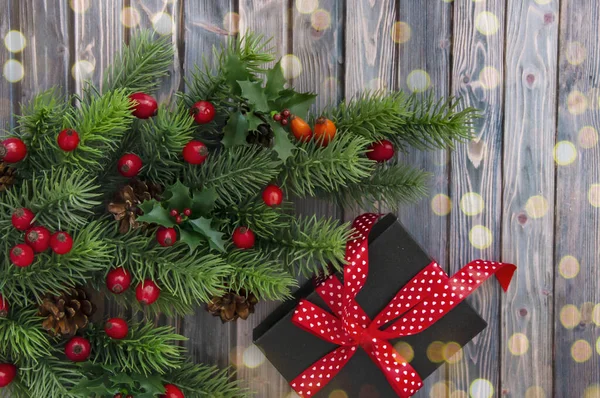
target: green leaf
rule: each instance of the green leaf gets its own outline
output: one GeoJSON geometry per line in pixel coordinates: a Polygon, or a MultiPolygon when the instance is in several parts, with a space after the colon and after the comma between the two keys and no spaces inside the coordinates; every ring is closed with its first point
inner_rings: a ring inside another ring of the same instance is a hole
{"type": "Polygon", "coordinates": [[[228,121],[226,125],[223,129],[224,133],[224,136],[222,140],[223,145],[227,148],[229,148],[246,144],[246,138],[248,130],[248,121],[244,115],[239,111],[230,114],[228,121]]]}
{"type": "Polygon", "coordinates": [[[144,201],[139,207],[143,211],[143,215],[137,217],[138,222],[154,223],[163,226],[168,227],[172,227],[176,224],[173,219],[170,215],[168,210],[162,207],[161,203],[153,199],[148,201],[144,201]]]}
{"type": "Polygon", "coordinates": [[[135,382],[133,378],[128,375],[124,373],[117,373],[119,374],[109,376],[109,379],[113,384],[118,385],[125,385],[129,387],[133,387],[135,386],[135,382]]]}
{"type": "Polygon", "coordinates": [[[194,230],[202,234],[208,239],[210,247],[221,252],[225,252],[225,241],[223,238],[224,234],[217,230],[213,229],[211,225],[212,219],[208,218],[201,217],[193,220],[188,220],[194,230]]]}
{"type": "Polygon", "coordinates": [[[208,216],[212,211],[215,205],[217,198],[217,194],[215,188],[210,188],[200,191],[195,191],[193,195],[192,204],[192,214],[196,216],[208,216]]]}
{"type": "Polygon", "coordinates": [[[205,241],[205,236],[194,231],[192,231],[179,227],[179,233],[180,241],[187,244],[190,249],[190,253],[194,251],[199,245],[205,241]]]}
{"type": "Polygon", "coordinates": [[[283,90],[287,98],[284,102],[280,104],[281,110],[286,108],[290,110],[291,114],[296,115],[304,119],[307,119],[308,112],[310,108],[314,103],[317,96],[311,93],[299,93],[292,90],[283,90]]]}
{"type": "Polygon", "coordinates": [[[246,116],[248,120],[248,130],[250,131],[257,130],[258,126],[264,123],[263,119],[262,119],[252,112],[246,115],[246,116]]]}
{"type": "Polygon", "coordinates": [[[281,65],[281,59],[266,74],[267,82],[264,90],[266,95],[269,100],[279,98],[279,92],[283,90],[286,82],[281,65]]]}
{"type": "Polygon", "coordinates": [[[244,64],[240,59],[238,55],[232,54],[228,56],[224,66],[224,71],[226,80],[229,85],[234,93],[235,94],[241,94],[241,89],[237,82],[239,81],[250,80],[252,76],[244,64]]]}
{"type": "Polygon", "coordinates": [[[292,150],[296,148],[294,144],[289,140],[289,135],[285,129],[278,123],[272,120],[268,120],[273,130],[274,134],[274,142],[273,149],[277,152],[278,156],[284,163],[292,154],[292,150]]]}
{"type": "Polygon", "coordinates": [[[161,377],[155,375],[145,376],[138,374],[132,374],[132,378],[139,383],[140,387],[144,390],[145,393],[160,394],[164,394],[165,390],[161,377]]]}
{"type": "Polygon", "coordinates": [[[269,113],[271,109],[268,104],[264,89],[262,87],[260,82],[252,82],[248,80],[244,81],[237,81],[242,91],[242,96],[248,100],[251,105],[253,109],[260,112],[269,113]]]}
{"type": "Polygon", "coordinates": [[[180,181],[178,181],[169,187],[166,192],[168,200],[167,201],[167,205],[169,210],[176,209],[180,212],[187,208],[190,208],[192,204],[192,197],[191,199],[189,188],[180,181]]]}

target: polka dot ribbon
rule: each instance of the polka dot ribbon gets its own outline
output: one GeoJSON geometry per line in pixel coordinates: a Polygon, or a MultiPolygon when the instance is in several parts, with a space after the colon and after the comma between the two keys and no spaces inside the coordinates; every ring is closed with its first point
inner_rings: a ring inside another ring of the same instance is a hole
{"type": "Polygon", "coordinates": [[[355,219],[353,226],[355,231],[346,246],[346,263],[343,283],[333,274],[316,287],[317,292],[331,310],[333,314],[304,299],[300,301],[294,312],[293,323],[309,333],[339,346],[317,361],[289,383],[296,393],[305,398],[314,396],[345,366],[359,347],[363,348],[382,372],[399,397],[411,397],[422,385],[422,380],[413,367],[394,349],[389,340],[420,333],[444,316],[491,276],[495,275],[505,292],[516,269],[515,265],[480,260],[472,261],[450,278],[435,262],[431,263],[401,289],[384,309],[372,321],[355,300],[366,281],[368,273],[368,235],[373,225],[380,216],[376,214],[364,214],[355,219]]]}

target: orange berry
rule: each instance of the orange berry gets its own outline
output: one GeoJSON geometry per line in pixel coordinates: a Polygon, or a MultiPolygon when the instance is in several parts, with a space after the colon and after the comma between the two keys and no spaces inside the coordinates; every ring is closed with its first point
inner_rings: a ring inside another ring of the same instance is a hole
{"type": "Polygon", "coordinates": [[[292,116],[291,119],[290,127],[293,134],[298,141],[305,142],[309,141],[312,137],[312,130],[307,122],[301,118],[296,116],[292,116]]]}
{"type": "Polygon", "coordinates": [[[335,124],[330,120],[323,117],[319,117],[316,121],[314,129],[315,140],[323,146],[327,146],[334,138],[337,130],[335,124]]]}

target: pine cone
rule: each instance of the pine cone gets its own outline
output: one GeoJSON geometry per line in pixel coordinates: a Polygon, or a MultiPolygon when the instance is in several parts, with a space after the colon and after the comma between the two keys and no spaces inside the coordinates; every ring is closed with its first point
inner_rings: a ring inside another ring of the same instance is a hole
{"type": "Polygon", "coordinates": [[[135,220],[141,210],[137,207],[144,201],[153,199],[160,200],[160,196],[162,192],[162,187],[157,184],[149,182],[147,183],[136,179],[131,181],[128,185],[124,186],[120,191],[116,193],[114,200],[108,206],[108,211],[112,213],[116,220],[120,222],[119,227],[119,232],[123,234],[128,232],[132,228],[139,228],[140,224],[135,220]]]}
{"type": "Polygon", "coordinates": [[[16,176],[16,170],[8,165],[8,164],[0,161],[0,193],[6,190],[12,186],[15,180],[16,176]]]}
{"type": "Polygon", "coordinates": [[[207,311],[211,313],[212,315],[220,317],[223,323],[236,320],[239,318],[246,320],[251,313],[254,313],[254,308],[258,300],[251,292],[247,294],[243,289],[238,295],[234,292],[228,292],[221,296],[214,296],[207,305],[207,311]]]}
{"type": "Polygon", "coordinates": [[[87,293],[81,288],[72,288],[58,296],[52,295],[46,295],[43,299],[42,303],[39,308],[38,316],[45,317],[42,327],[52,335],[55,336],[72,337],[78,330],[86,327],[88,323],[88,318],[92,316],[96,309],[94,305],[89,299],[87,293]]]}

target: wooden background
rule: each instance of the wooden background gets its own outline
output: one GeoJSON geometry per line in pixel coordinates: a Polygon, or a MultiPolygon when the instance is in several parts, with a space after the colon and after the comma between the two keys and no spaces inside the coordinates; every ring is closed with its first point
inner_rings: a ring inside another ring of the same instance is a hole
{"type": "MultiPolygon", "coordinates": [[[[0,68],[0,129],[14,127],[13,113],[37,91],[59,84],[67,92],[80,92],[84,78],[97,82],[114,55],[135,30],[149,28],[171,36],[176,50],[171,78],[161,89],[159,100],[168,99],[203,56],[210,59],[212,46],[239,32],[251,30],[273,36],[278,54],[284,57],[284,73],[297,88],[319,92],[319,108],[368,88],[402,89],[463,96],[467,104],[483,109],[484,117],[477,123],[475,139],[452,152],[409,153],[403,158],[434,173],[429,198],[399,211],[400,218],[426,248],[451,273],[478,256],[519,264],[518,274],[508,294],[503,294],[490,282],[468,301],[490,322],[486,331],[452,357],[440,356],[449,363],[428,379],[417,397],[560,397],[600,398],[600,227],[600,149],[598,145],[600,42],[600,7],[592,0],[213,0],[0,0],[0,68]]],[[[295,397],[277,372],[251,344],[251,331],[278,304],[261,302],[255,315],[246,322],[223,325],[199,308],[195,315],[172,321],[190,339],[186,344],[196,360],[237,367],[239,377],[262,397],[295,397]]],[[[339,209],[320,202],[306,200],[298,205],[301,212],[351,219],[359,210],[339,209]]],[[[379,397],[375,390],[339,392],[329,398],[379,397]]]]}

